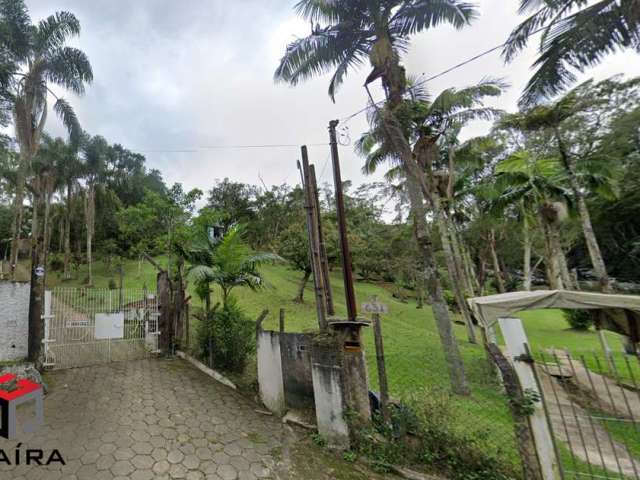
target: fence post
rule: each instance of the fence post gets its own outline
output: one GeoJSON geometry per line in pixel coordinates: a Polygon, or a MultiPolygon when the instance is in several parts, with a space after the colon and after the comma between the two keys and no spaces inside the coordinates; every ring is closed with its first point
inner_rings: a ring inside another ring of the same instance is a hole
{"type": "MultiPolygon", "coordinates": [[[[520,318],[500,318],[499,322],[508,352],[513,362],[514,368],[521,386],[524,392],[529,392],[539,398],[544,398],[541,389],[536,380],[535,367],[530,355],[528,340],[520,318]]],[[[529,420],[533,436],[538,459],[544,480],[554,480],[561,478],[557,459],[554,448],[554,441],[552,437],[543,402],[535,402],[533,409],[533,413],[529,416],[529,420]]]]}

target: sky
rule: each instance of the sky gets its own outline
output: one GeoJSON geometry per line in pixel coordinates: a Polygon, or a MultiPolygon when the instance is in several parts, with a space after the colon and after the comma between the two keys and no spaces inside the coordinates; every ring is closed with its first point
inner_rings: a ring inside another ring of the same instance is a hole
{"type": "MultiPolygon", "coordinates": [[[[62,93],[73,105],[84,129],[146,156],[148,167],[160,169],[168,185],[179,181],[187,188],[209,189],[217,179],[229,178],[244,183],[274,185],[298,183],[298,145],[309,144],[310,160],[316,164],[320,183],[331,180],[327,126],[331,119],[343,119],[366,106],[366,93],[362,85],[368,69],[352,71],[333,104],[327,95],[328,77],[315,79],[294,88],[273,82],[273,74],[288,42],[309,33],[309,24],[295,16],[292,0],[134,0],[27,0],[34,22],[60,9],[74,12],[82,24],[81,36],[71,42],[86,52],[93,66],[94,80],[83,97],[62,93]],[[262,145],[266,144],[295,145],[281,148],[218,148],[236,145],[262,145]]],[[[517,16],[517,0],[478,0],[480,16],[471,26],[459,31],[445,25],[413,37],[411,47],[403,61],[409,73],[431,76],[501,43],[522,18],[517,16]]],[[[464,87],[487,77],[503,77],[512,87],[491,105],[509,111],[515,110],[518,97],[530,75],[535,55],[536,37],[529,48],[512,63],[504,66],[498,51],[427,84],[432,95],[448,87],[464,87]]],[[[353,152],[353,143],[366,129],[365,114],[340,125],[342,176],[356,184],[381,179],[382,173],[366,178],[361,173],[362,160],[353,152]]],[[[580,77],[603,79],[615,74],[640,75],[640,55],[628,50],[608,57],[604,62],[580,77]]],[[[475,122],[462,132],[463,139],[483,134],[490,128],[487,122],[475,122]]],[[[51,114],[46,129],[54,135],[64,135],[64,129],[51,114]]],[[[374,96],[381,99],[381,92],[374,89],[374,96]]]]}

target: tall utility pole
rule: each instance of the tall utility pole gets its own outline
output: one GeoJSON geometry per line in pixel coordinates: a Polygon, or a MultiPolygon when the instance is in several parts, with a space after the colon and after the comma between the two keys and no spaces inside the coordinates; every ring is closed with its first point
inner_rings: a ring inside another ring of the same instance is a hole
{"type": "Polygon", "coordinates": [[[339,122],[338,120],[332,120],[329,125],[330,142],[335,190],[337,218],[340,240],[342,265],[348,320],[356,322],[357,317],[356,301],[351,264],[351,257],[348,243],[346,222],[343,191],[339,161],[338,146],[336,132],[336,128],[339,122]]]}
{"type": "Polygon", "coordinates": [[[305,208],[307,215],[307,225],[309,240],[309,250],[310,260],[314,281],[314,288],[316,300],[316,307],[319,326],[321,331],[326,331],[328,326],[326,310],[327,306],[324,281],[322,273],[322,265],[318,224],[315,213],[314,204],[314,197],[310,182],[310,171],[308,157],[308,151],[306,146],[302,146],[301,149],[302,162],[301,173],[304,190],[305,208]]]}

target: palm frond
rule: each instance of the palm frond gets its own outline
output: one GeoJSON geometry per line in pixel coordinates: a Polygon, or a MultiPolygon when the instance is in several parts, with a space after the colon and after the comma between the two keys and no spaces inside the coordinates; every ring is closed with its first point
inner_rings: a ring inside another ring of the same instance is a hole
{"type": "Polygon", "coordinates": [[[2,38],[3,48],[7,48],[5,53],[11,58],[18,59],[24,58],[27,54],[30,45],[31,21],[26,4],[23,0],[0,0],[0,38],[2,38]]]}
{"type": "Polygon", "coordinates": [[[341,8],[341,2],[333,0],[302,0],[295,5],[294,9],[298,15],[313,22],[317,22],[334,23],[342,20],[344,12],[344,7],[341,8]]]}
{"type": "Polygon", "coordinates": [[[439,25],[445,23],[452,25],[455,28],[459,29],[469,24],[478,14],[476,7],[472,4],[455,0],[413,0],[411,1],[405,1],[394,15],[389,23],[389,28],[393,36],[405,37],[439,25]]]}
{"type": "Polygon", "coordinates": [[[40,21],[34,32],[35,50],[42,54],[61,48],[69,37],[79,35],[80,31],[80,23],[73,13],[62,11],[54,14],[40,21]]]}
{"type": "Polygon", "coordinates": [[[63,47],[53,51],[48,58],[47,67],[45,71],[46,79],[51,82],[64,87],[79,95],[84,94],[85,88],[85,83],[91,83],[93,79],[93,72],[88,58],[85,53],[78,49],[70,47],[63,47]]]}
{"type": "Polygon", "coordinates": [[[75,142],[82,133],[82,130],[75,112],[69,103],[64,98],[58,98],[54,105],[54,110],[69,133],[71,139],[75,142]]]}

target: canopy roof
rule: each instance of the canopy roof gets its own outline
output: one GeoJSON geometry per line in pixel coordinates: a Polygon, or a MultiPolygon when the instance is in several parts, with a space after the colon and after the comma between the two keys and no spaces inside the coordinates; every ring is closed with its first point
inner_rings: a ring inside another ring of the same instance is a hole
{"type": "Polygon", "coordinates": [[[468,302],[477,320],[485,327],[490,327],[496,323],[498,318],[510,316],[520,311],[527,310],[552,308],[601,310],[601,327],[638,339],[638,327],[640,320],[640,296],[624,295],[561,290],[538,290],[534,291],[513,292],[469,299],[468,302]]]}

